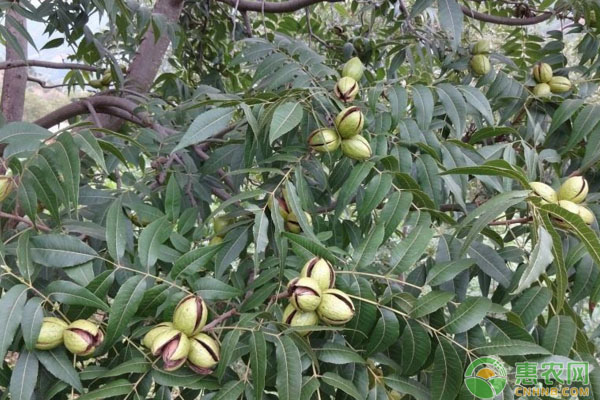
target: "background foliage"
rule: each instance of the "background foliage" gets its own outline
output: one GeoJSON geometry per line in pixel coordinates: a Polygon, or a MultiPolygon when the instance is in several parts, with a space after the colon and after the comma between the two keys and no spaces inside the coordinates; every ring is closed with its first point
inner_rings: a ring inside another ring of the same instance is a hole
{"type": "MultiPolygon", "coordinates": [[[[454,0],[378,1],[321,4],[289,12],[254,12],[250,2],[162,0],[153,5],[110,0],[49,1],[2,4],[6,22],[0,31],[7,46],[19,49],[19,38],[34,42],[10,15],[10,11],[46,25],[47,31],[61,36],[37,47],[70,46],[71,61],[90,68],[68,68],[64,83],[70,91],[87,89],[91,94],[32,122],[8,120],[0,129],[4,167],[11,172],[17,188],[1,205],[0,390],[9,398],[176,398],[383,399],[406,394],[419,400],[473,397],[462,385],[464,367],[478,355],[499,355],[508,366],[523,360],[586,360],[597,368],[596,302],[600,299],[600,245],[597,222],[588,227],[579,217],[530,197],[529,181],[543,181],[557,188],[566,176],[583,174],[590,184],[589,207],[599,216],[600,106],[598,102],[600,7],[599,1],[458,2],[454,0]],[[221,361],[212,375],[200,377],[186,368],[165,373],[139,342],[153,323],[169,320],[178,301],[189,292],[201,294],[210,307],[211,319],[235,309],[210,330],[222,345],[221,361]],[[307,260],[316,255],[331,261],[338,270],[337,286],[353,296],[357,316],[343,328],[319,327],[307,338],[279,321],[286,302],[278,296],[307,260]],[[362,164],[341,156],[341,151],[320,156],[310,151],[305,140],[313,129],[330,125],[343,105],[331,94],[343,64],[349,57],[358,56],[367,67],[357,102],[366,116],[365,132],[374,156],[362,164]],[[43,315],[94,319],[102,324],[107,339],[91,359],[73,358],[61,348],[48,352],[32,350],[43,315]],[[149,91],[132,87],[136,55],[147,37],[169,39],[171,48],[149,91]],[[533,98],[531,68],[536,61],[549,62],[556,74],[572,78],[573,91],[546,99],[533,98]],[[310,213],[313,222],[300,218],[302,234],[286,232],[279,214],[269,212],[268,201],[286,188],[293,211],[310,213]],[[477,78],[469,72],[470,44],[483,37],[492,41],[492,72],[477,78]],[[234,218],[221,244],[212,245],[214,216],[234,218]],[[88,83],[111,70],[111,88],[92,89],[88,83]],[[87,26],[90,16],[101,14],[107,28],[93,31],[87,26]],[[182,8],[174,24],[165,15],[177,2],[182,8]],[[119,127],[104,119],[109,114],[128,121],[119,127]],[[465,12],[465,4],[482,15],[465,12]]],[[[600,368],[591,372],[590,397],[600,398],[600,368]]],[[[514,397],[508,386],[501,397],[514,397]]]]}

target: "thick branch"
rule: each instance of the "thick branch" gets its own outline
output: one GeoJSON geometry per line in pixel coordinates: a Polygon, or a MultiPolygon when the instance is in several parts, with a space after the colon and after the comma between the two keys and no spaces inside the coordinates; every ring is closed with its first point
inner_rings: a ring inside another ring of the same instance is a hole
{"type": "MultiPolygon", "coordinates": [[[[152,119],[151,115],[144,111],[136,111],[138,105],[129,99],[112,96],[92,96],[66,105],[33,122],[45,128],[49,128],[75,116],[85,114],[92,114],[90,107],[94,109],[97,113],[116,117],[123,121],[128,121],[143,127],[147,127],[156,131],[159,135],[164,137],[177,131],[163,126],[157,123],[152,119]]],[[[107,128],[101,123],[102,118],[92,118],[94,124],[100,127],[107,128]]]]}
{"type": "MultiPolygon", "coordinates": [[[[130,100],[113,96],[92,96],[87,98],[68,104],[35,121],[34,123],[43,127],[49,128],[78,115],[87,114],[89,113],[88,103],[100,111],[101,108],[105,111],[109,111],[114,108],[120,109],[138,118],[143,124],[145,120],[134,112],[137,105],[130,100]]],[[[149,126],[153,123],[146,121],[148,123],[144,126],[149,126]]]]}
{"type": "MultiPolygon", "coordinates": [[[[123,91],[132,91],[143,94],[149,91],[159,70],[170,43],[168,32],[164,29],[160,32],[160,37],[156,41],[152,23],[145,33],[141,43],[128,69],[123,91]]],[[[102,115],[94,123],[99,124],[106,129],[118,131],[125,119],[141,125],[151,127],[164,137],[170,131],[149,120],[143,115],[134,113],[135,105],[133,101],[113,96],[105,96],[101,94],[87,98],[87,102],[102,115]],[[129,103],[123,107],[123,101],[129,103]]],[[[44,127],[50,127],[74,116],[89,113],[89,105],[80,101],[60,108],[34,122],[44,127]]],[[[183,6],[183,0],[156,0],[153,10],[153,14],[163,16],[168,24],[177,22],[183,6]]],[[[59,68],[81,66],[80,64],[52,63],[36,61],[27,61],[28,65],[42,66],[59,68]]],[[[93,67],[85,66],[85,69],[97,70],[93,67]]]]}
{"type": "MultiPolygon", "coordinates": [[[[128,73],[125,80],[124,89],[131,90],[141,93],[148,93],[161,66],[166,52],[171,42],[168,33],[164,28],[160,33],[158,40],[155,40],[155,33],[152,24],[146,32],[138,49],[128,69],[128,73]]],[[[167,24],[176,24],[184,4],[183,0],[157,0],[153,9],[153,14],[160,14],[164,17],[167,24]]],[[[102,126],[110,130],[118,130],[123,122],[121,119],[113,117],[101,118],[102,126]]]]}
{"type": "Polygon", "coordinates": [[[54,69],[74,69],[90,71],[97,71],[97,68],[89,65],[84,64],[72,63],[66,63],[53,62],[38,60],[10,60],[12,61],[0,62],[0,69],[10,69],[22,67],[40,67],[54,69]]]}
{"type": "Polygon", "coordinates": [[[127,121],[143,127],[148,127],[145,123],[133,113],[129,111],[116,107],[97,106],[96,109],[99,114],[109,115],[123,119],[125,121],[127,121]]]}
{"type": "MultiPolygon", "coordinates": [[[[22,65],[21,67],[5,71],[3,80],[1,104],[2,112],[7,122],[16,121],[21,121],[23,117],[25,97],[25,93],[27,85],[27,67],[22,65]]],[[[16,39],[17,44],[21,50],[14,48],[8,41],[6,45],[6,58],[7,62],[18,62],[23,60],[21,53],[27,58],[27,49],[28,43],[25,37],[16,28],[10,21],[11,20],[20,25],[23,29],[27,29],[27,20],[12,7],[7,12],[7,17],[11,17],[11,19],[6,19],[6,28],[16,39]]]]}
{"type": "MultiPolygon", "coordinates": [[[[168,32],[164,28],[160,33],[158,40],[155,40],[155,34],[152,24],[145,34],[135,56],[132,61],[129,67],[129,73],[127,74],[125,87],[141,93],[147,93],[151,87],[158,72],[170,43],[168,32]]],[[[183,0],[158,0],[154,5],[153,14],[160,14],[165,18],[167,23],[177,23],[183,6],[183,0]]]]}
{"type": "Polygon", "coordinates": [[[462,13],[468,17],[478,20],[495,24],[514,26],[534,25],[549,19],[554,15],[552,12],[545,12],[541,14],[534,17],[522,18],[514,18],[508,17],[496,16],[475,11],[461,4],[462,13]]]}
{"type": "Polygon", "coordinates": [[[238,11],[250,11],[270,13],[284,13],[296,11],[314,4],[325,2],[340,2],[344,0],[290,0],[282,2],[252,1],[253,0],[217,0],[230,5],[228,6],[236,7],[238,11]]]}

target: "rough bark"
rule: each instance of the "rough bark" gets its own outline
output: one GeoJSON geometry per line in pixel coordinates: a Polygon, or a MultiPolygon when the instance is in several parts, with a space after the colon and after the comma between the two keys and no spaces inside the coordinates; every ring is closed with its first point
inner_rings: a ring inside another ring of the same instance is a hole
{"type": "MultiPolygon", "coordinates": [[[[140,45],[129,67],[124,86],[126,89],[141,93],[145,93],[149,91],[158,72],[170,43],[167,31],[162,31],[159,39],[155,42],[154,32],[151,26],[146,32],[140,45]]],[[[176,23],[183,8],[183,0],[158,0],[155,5],[153,10],[153,14],[162,14],[166,19],[168,23],[176,23]]],[[[103,127],[112,130],[118,130],[123,123],[122,119],[112,116],[102,116],[100,119],[103,127]]]]}
{"type": "MultiPolygon", "coordinates": [[[[28,75],[26,66],[7,69],[4,73],[1,101],[1,107],[5,120],[9,122],[22,120],[24,111],[25,93],[28,75]]],[[[7,21],[5,25],[8,31],[14,35],[26,58],[27,54],[27,41],[15,28],[12,24],[7,21]]],[[[6,49],[6,59],[8,63],[15,61],[24,61],[18,50],[7,44],[6,49]]],[[[12,17],[26,29],[26,19],[12,9],[8,9],[7,15],[12,17]]]]}

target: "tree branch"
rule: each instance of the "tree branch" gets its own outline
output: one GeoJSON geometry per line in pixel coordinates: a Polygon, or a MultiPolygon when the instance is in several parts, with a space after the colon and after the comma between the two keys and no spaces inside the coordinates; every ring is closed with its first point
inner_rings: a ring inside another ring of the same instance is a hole
{"type": "Polygon", "coordinates": [[[503,225],[520,224],[527,223],[532,221],[532,217],[522,217],[524,218],[519,218],[507,220],[503,220],[493,221],[487,224],[492,226],[497,225],[503,225]]]}
{"type": "Polygon", "coordinates": [[[89,101],[85,100],[83,100],[83,104],[85,105],[89,112],[94,123],[100,128],[102,128],[98,115],[94,107],[89,101]]]}
{"type": "MultiPolygon", "coordinates": [[[[219,168],[217,171],[218,174],[223,181],[230,189],[235,190],[235,187],[231,178],[231,177],[226,174],[223,170],[219,168]]],[[[205,161],[209,159],[209,155],[202,150],[199,145],[196,145],[192,147],[201,160],[205,161]]]]}
{"type": "MultiPolygon", "coordinates": [[[[156,40],[152,23],[147,30],[128,69],[124,85],[121,91],[139,93],[143,95],[149,91],[160,68],[170,43],[169,34],[164,30],[160,32],[160,36],[156,40]]],[[[104,94],[100,94],[87,99],[100,114],[99,121],[92,122],[101,124],[103,128],[115,131],[119,129],[124,121],[130,121],[143,126],[151,127],[157,131],[162,137],[173,131],[147,120],[143,116],[136,114],[129,108],[124,108],[117,104],[111,104],[95,100],[98,97],[112,98],[115,102],[119,97],[104,96],[104,94]]],[[[77,115],[86,114],[81,103],[72,103],[53,112],[35,121],[42,126],[52,126],[60,122],[77,115]]],[[[152,13],[156,15],[162,15],[167,23],[177,23],[184,4],[184,0],[156,0],[152,13]]],[[[45,66],[57,65],[44,62],[45,66]]],[[[30,64],[42,65],[36,61],[30,64]]],[[[127,100],[134,104],[131,100],[127,100]]]]}
{"type": "Polygon", "coordinates": [[[269,2],[263,1],[241,0],[216,0],[225,3],[241,12],[248,11],[271,13],[286,13],[296,11],[314,4],[325,2],[340,2],[344,0],[289,0],[282,2],[269,2]]]}
{"type": "Polygon", "coordinates": [[[412,23],[410,14],[408,11],[404,0],[398,0],[398,6],[405,19],[404,18],[404,23],[408,31],[424,43],[431,43],[428,39],[419,33],[412,23]]]}
{"type": "Polygon", "coordinates": [[[147,117],[135,114],[135,110],[138,106],[133,101],[123,98],[112,96],[91,96],[66,105],[33,122],[45,128],[49,128],[78,115],[89,114],[89,104],[96,109],[101,108],[109,114],[111,109],[116,108],[123,110],[138,118],[140,122],[146,126],[151,126],[152,122],[145,119],[147,117]]]}
{"type": "Polygon", "coordinates": [[[222,322],[233,316],[238,314],[237,310],[236,308],[232,308],[232,309],[222,314],[218,317],[208,324],[204,326],[205,327],[201,330],[204,332],[209,332],[211,331],[218,325],[222,322]]]}
{"type": "Polygon", "coordinates": [[[24,67],[40,67],[54,69],[74,69],[90,71],[96,72],[99,68],[84,64],[72,63],[66,63],[53,62],[38,60],[11,60],[4,62],[0,62],[0,69],[10,69],[24,67]]]}
{"type": "Polygon", "coordinates": [[[46,232],[50,232],[51,230],[50,228],[45,225],[41,223],[36,224],[27,218],[16,215],[11,214],[0,211],[0,218],[4,218],[17,221],[22,222],[32,227],[35,227],[40,230],[46,232]]]}
{"type": "Polygon", "coordinates": [[[230,199],[232,196],[228,193],[222,189],[214,188],[216,187],[211,187],[211,192],[220,199],[225,201],[230,199]]]}
{"type": "MultiPolygon", "coordinates": [[[[23,117],[25,98],[25,93],[27,85],[27,67],[22,63],[21,67],[9,70],[4,73],[2,88],[1,103],[2,112],[7,122],[17,121],[21,121],[23,117]]],[[[14,48],[10,42],[6,42],[6,59],[8,63],[18,63],[23,61],[23,57],[27,58],[27,49],[28,43],[26,39],[10,21],[15,21],[15,24],[19,24],[23,30],[27,30],[27,22],[25,18],[13,8],[7,9],[7,18],[5,23],[5,27],[9,33],[13,35],[16,40],[16,44],[19,48],[14,48]]]]}
{"type": "Polygon", "coordinates": [[[440,205],[440,211],[444,212],[453,211],[463,211],[460,205],[459,204],[451,203],[449,204],[444,204],[440,205]]]}
{"type": "MultiPolygon", "coordinates": [[[[451,203],[449,204],[444,204],[440,205],[440,211],[445,212],[453,211],[462,212],[463,210],[459,204],[451,203]]],[[[337,204],[337,200],[332,200],[329,205],[319,207],[314,211],[318,214],[326,213],[334,210],[337,204]]],[[[355,196],[349,201],[351,202],[355,201],[355,196]]],[[[473,203],[468,203],[467,206],[474,205],[473,203]]]]}
{"type": "MultiPolygon", "coordinates": [[[[157,41],[152,23],[147,30],[128,69],[128,72],[125,78],[124,89],[128,90],[132,90],[139,93],[148,93],[161,66],[166,52],[170,44],[170,38],[167,32],[163,28],[157,41]]],[[[177,23],[184,4],[184,0],[156,0],[152,13],[156,15],[161,14],[165,19],[166,24],[173,24],[177,23]]],[[[117,131],[123,123],[121,119],[113,117],[106,117],[101,119],[102,125],[107,129],[117,131]]]]}
{"type": "Polygon", "coordinates": [[[133,113],[116,107],[100,106],[96,107],[99,114],[114,116],[126,121],[130,122],[143,127],[148,126],[144,122],[133,113]]]}
{"type": "Polygon", "coordinates": [[[495,24],[514,26],[534,25],[549,19],[555,14],[552,12],[545,12],[534,17],[522,18],[515,18],[498,16],[482,13],[471,9],[461,4],[461,10],[465,16],[478,20],[495,24]]]}
{"type": "Polygon", "coordinates": [[[267,307],[268,308],[274,303],[280,300],[285,298],[289,298],[291,295],[291,291],[290,293],[289,288],[285,288],[287,289],[283,292],[281,292],[270,297],[267,307]]]}
{"type": "Polygon", "coordinates": [[[333,48],[333,46],[328,43],[324,40],[319,37],[319,36],[315,35],[312,29],[310,18],[310,8],[306,7],[308,8],[305,8],[305,12],[307,24],[307,28],[309,35],[309,43],[312,38],[313,38],[322,45],[328,48],[333,48]]]}
{"type": "Polygon", "coordinates": [[[240,122],[234,123],[226,127],[220,131],[211,136],[210,138],[203,142],[197,145],[200,150],[205,151],[210,147],[210,143],[209,140],[212,139],[221,139],[227,134],[247,124],[247,122],[243,121],[245,122],[240,122]]]}
{"type": "MultiPolygon", "coordinates": [[[[216,187],[211,186],[211,193],[219,198],[224,201],[229,200],[232,196],[224,190],[216,187]]],[[[192,201],[192,203],[195,203],[192,186],[191,185],[191,179],[186,188],[186,193],[192,201]]],[[[164,178],[162,183],[161,181],[160,183],[161,177],[160,174],[158,178],[149,188],[153,189],[164,183],[164,178]]],[[[176,162],[184,167],[186,167],[180,157],[175,154],[173,154],[172,160],[176,161],[176,162]]],[[[239,202],[234,203],[239,205],[239,202]]]]}
{"type": "Polygon", "coordinates": [[[61,84],[49,85],[44,81],[40,79],[30,76],[28,76],[27,79],[29,82],[33,82],[39,84],[41,88],[48,89],[52,89],[56,88],[70,86],[67,84],[61,84]]]}
{"type": "Polygon", "coordinates": [[[252,28],[250,20],[248,15],[247,12],[242,12],[243,22],[244,20],[244,25],[246,33],[246,36],[250,38],[253,37],[252,28]]]}

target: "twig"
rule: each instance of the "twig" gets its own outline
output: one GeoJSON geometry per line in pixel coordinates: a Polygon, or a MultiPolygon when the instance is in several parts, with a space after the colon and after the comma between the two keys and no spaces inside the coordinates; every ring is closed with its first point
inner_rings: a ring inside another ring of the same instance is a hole
{"type": "Polygon", "coordinates": [[[522,217],[524,218],[519,218],[507,220],[491,221],[493,222],[488,223],[488,225],[503,225],[520,224],[530,222],[534,219],[531,217],[522,217]]]}
{"type": "Polygon", "coordinates": [[[444,212],[451,211],[463,211],[460,205],[458,204],[444,204],[440,205],[440,211],[444,212]]]}
{"type": "Polygon", "coordinates": [[[248,12],[242,11],[241,13],[243,18],[246,34],[248,38],[252,38],[253,36],[252,29],[249,17],[247,13],[248,12]]]}
{"type": "MultiPolygon", "coordinates": [[[[320,214],[322,213],[326,213],[332,211],[336,208],[337,204],[337,200],[333,200],[328,204],[330,205],[323,206],[316,209],[316,213],[320,214]]],[[[356,195],[352,196],[349,203],[352,203],[356,201],[356,195]]]]}
{"type": "MultiPolygon", "coordinates": [[[[222,200],[229,200],[232,196],[224,190],[219,188],[211,187],[211,192],[216,196],[222,200]]],[[[177,154],[173,154],[173,159],[177,162],[184,167],[186,166],[181,159],[177,154]]],[[[191,190],[191,180],[187,186],[186,192],[190,198],[194,198],[191,190]]],[[[154,188],[158,186],[158,185],[162,183],[157,180],[151,187],[154,188]]]]}
{"type": "Polygon", "coordinates": [[[545,12],[534,17],[524,18],[516,18],[496,16],[475,11],[461,4],[461,10],[465,16],[478,20],[495,24],[514,26],[534,25],[547,20],[551,18],[558,10],[554,12],[545,12]]]}
{"type": "Polygon", "coordinates": [[[16,215],[11,214],[0,211],[0,218],[4,218],[21,222],[25,223],[32,227],[35,227],[42,231],[49,232],[51,231],[51,228],[50,228],[45,225],[41,223],[37,224],[33,222],[27,218],[16,215]]]}
{"type": "Polygon", "coordinates": [[[247,123],[246,121],[239,123],[234,123],[230,125],[213,135],[204,142],[201,143],[197,145],[202,151],[206,151],[209,147],[210,145],[209,140],[216,139],[221,139],[227,134],[240,127],[241,127],[247,123]]]}
{"type": "Polygon", "coordinates": [[[405,19],[406,23],[410,23],[410,15],[405,4],[404,0],[399,0],[399,6],[400,10],[405,17],[405,19]]]}
{"type": "Polygon", "coordinates": [[[33,82],[39,84],[42,88],[47,89],[51,89],[56,88],[69,86],[69,84],[62,84],[48,85],[47,83],[40,79],[34,77],[28,76],[27,79],[28,81],[33,82]]]}
{"type": "Polygon", "coordinates": [[[121,176],[120,172],[118,168],[115,168],[114,173],[115,179],[116,181],[117,189],[120,190],[122,189],[122,183],[121,176]]]}
{"type": "Polygon", "coordinates": [[[176,153],[172,153],[167,159],[163,167],[163,169],[159,175],[157,180],[159,184],[163,184],[164,183],[166,179],[166,175],[170,167],[177,157],[176,153]]]}
{"type": "Polygon", "coordinates": [[[312,28],[310,20],[310,9],[308,6],[305,10],[306,15],[307,27],[309,34],[309,42],[312,37],[322,45],[328,48],[332,48],[334,47],[322,39],[318,36],[314,34],[312,28]]]}
{"type": "Polygon", "coordinates": [[[207,332],[211,331],[218,325],[222,322],[233,316],[238,314],[237,308],[233,308],[228,311],[222,314],[204,327],[202,331],[207,332]]]}
{"type": "Polygon", "coordinates": [[[95,125],[100,128],[102,128],[102,125],[94,107],[89,101],[85,100],[83,100],[83,102],[87,108],[95,125]]]}
{"type": "Polygon", "coordinates": [[[328,204],[330,205],[319,207],[314,211],[318,214],[326,213],[331,211],[334,210],[337,204],[337,200],[333,200],[328,204]]]}
{"type": "Polygon", "coordinates": [[[224,190],[216,188],[211,188],[211,192],[216,196],[223,200],[229,200],[232,196],[224,190]]]}
{"type": "Polygon", "coordinates": [[[111,94],[129,94],[133,96],[138,97],[144,100],[145,101],[150,101],[152,96],[151,94],[147,95],[131,89],[123,88],[111,88],[104,91],[97,93],[102,95],[111,94]]]}
{"type": "MultiPolygon", "coordinates": [[[[224,190],[219,188],[211,187],[211,192],[216,196],[222,200],[229,200],[232,196],[224,190]]],[[[157,180],[153,182],[150,186],[151,189],[155,189],[158,186],[163,183],[158,181],[162,179],[164,182],[164,175],[161,179],[162,172],[157,179],[157,180]]],[[[181,159],[178,155],[174,154],[167,160],[173,160],[177,161],[180,165],[185,166],[181,159]]],[[[191,188],[191,181],[187,184],[186,192],[191,199],[193,198],[193,194],[191,188]]],[[[166,164],[164,172],[166,175],[166,170],[168,167],[166,164]]]]}
{"type": "Polygon", "coordinates": [[[404,0],[398,0],[399,2],[398,4],[401,12],[404,16],[405,19],[404,22],[408,31],[409,31],[419,39],[423,42],[428,43],[430,42],[427,38],[420,34],[413,25],[411,19],[410,13],[408,11],[405,3],[404,0]]]}
{"type": "Polygon", "coordinates": [[[190,175],[188,178],[188,182],[186,185],[185,192],[189,199],[192,206],[195,207],[196,207],[197,203],[194,196],[192,192],[192,178],[190,175]]]}
{"type": "Polygon", "coordinates": [[[286,291],[282,292],[272,296],[271,297],[269,300],[267,307],[268,308],[274,303],[278,301],[279,300],[290,297],[291,293],[286,288],[286,291]]]}
{"type": "MultiPolygon", "coordinates": [[[[254,281],[255,277],[255,273],[254,271],[250,271],[247,280],[247,286],[250,286],[254,281]]],[[[248,290],[245,295],[243,300],[244,302],[249,298],[251,297],[254,292],[254,290],[248,290]]]]}
{"type": "MultiPolygon", "coordinates": [[[[464,211],[460,205],[455,203],[450,203],[448,204],[444,204],[440,205],[440,211],[445,212],[452,211],[456,211],[460,212],[464,211]]],[[[337,204],[337,200],[332,200],[329,205],[319,207],[314,211],[318,214],[326,213],[331,211],[335,209],[337,204]]],[[[356,200],[354,196],[350,201],[351,203],[356,200]]],[[[474,203],[467,203],[468,206],[474,203]]]]}
{"type": "Polygon", "coordinates": [[[13,60],[15,61],[1,62],[0,65],[0,69],[9,69],[23,67],[25,66],[30,67],[40,67],[54,69],[75,69],[91,71],[97,72],[98,68],[90,65],[75,63],[63,63],[53,62],[38,60],[13,60]]]}
{"type": "MultiPolygon", "coordinates": [[[[232,180],[231,181],[231,177],[226,174],[222,169],[218,169],[217,172],[220,177],[230,189],[235,190],[235,187],[232,180]]],[[[200,146],[197,145],[193,147],[197,155],[204,161],[208,160],[211,157],[203,151],[200,146]]]]}

